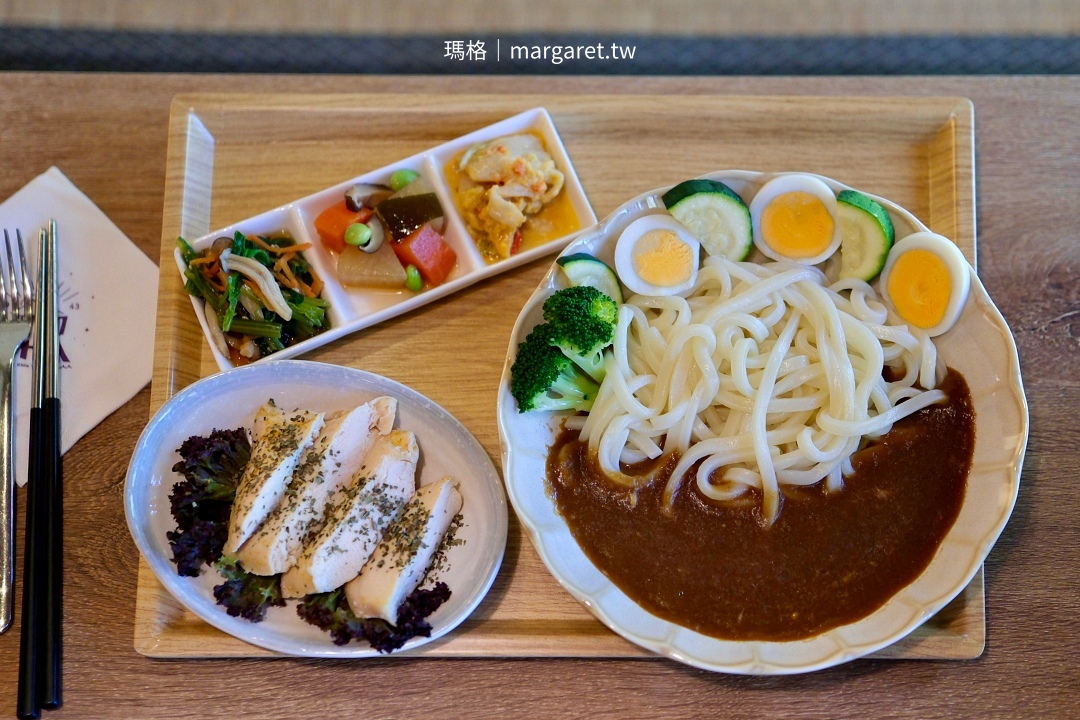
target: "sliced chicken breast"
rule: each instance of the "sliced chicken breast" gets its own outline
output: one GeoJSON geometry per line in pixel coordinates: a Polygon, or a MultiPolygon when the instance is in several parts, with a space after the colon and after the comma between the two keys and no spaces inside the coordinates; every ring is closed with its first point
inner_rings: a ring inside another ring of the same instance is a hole
{"type": "Polygon", "coordinates": [[[320,531],[324,522],[327,506],[333,506],[335,495],[350,482],[378,437],[391,431],[396,416],[397,400],[390,397],[379,397],[350,411],[328,418],[312,445],[301,455],[292,478],[279,505],[243,545],[237,555],[244,570],[259,575],[271,575],[285,572],[297,562],[305,536],[320,531]]]}
{"type": "Polygon", "coordinates": [[[339,494],[340,498],[320,532],[306,541],[296,565],[282,575],[281,588],[284,597],[291,598],[334,590],[356,576],[374,551],[385,530],[395,518],[415,490],[415,475],[419,452],[413,432],[395,430],[378,439],[364,460],[355,483],[339,494]]]}
{"type": "Polygon", "coordinates": [[[346,596],[353,613],[359,617],[379,617],[396,626],[400,605],[422,581],[453,519],[462,508],[462,498],[451,477],[446,477],[437,482],[420,488],[410,500],[386,532],[373,555],[364,566],[359,575],[345,585],[346,596]]]}
{"type": "Polygon", "coordinates": [[[225,548],[227,553],[235,553],[277,506],[284,495],[300,456],[311,444],[324,423],[324,415],[303,410],[285,412],[270,401],[259,408],[254,419],[252,430],[253,439],[250,459],[238,484],[229,524],[229,533],[225,548]]]}

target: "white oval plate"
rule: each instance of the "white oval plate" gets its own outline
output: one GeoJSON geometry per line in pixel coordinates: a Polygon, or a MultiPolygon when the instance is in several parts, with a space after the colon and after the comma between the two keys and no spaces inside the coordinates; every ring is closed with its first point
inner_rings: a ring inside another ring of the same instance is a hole
{"type": "Polygon", "coordinates": [[[425,485],[449,474],[458,480],[463,500],[463,524],[456,536],[466,542],[448,549],[448,568],[440,575],[451,591],[451,598],[430,617],[432,636],[412,638],[395,654],[418,647],[451,631],[473,611],[491,587],[502,561],[507,533],[507,507],[498,472],[482,446],[453,416],[421,394],[393,380],[357,369],[305,361],[275,361],[245,366],[205,378],[179,392],[158,411],[142,433],[128,469],[125,487],[125,508],[128,525],[138,548],[162,584],[186,607],[208,623],[237,638],[274,651],[296,656],[361,658],[381,655],[365,643],[353,641],[344,646],[334,645],[329,634],[297,617],[294,600],[285,607],[271,608],[261,623],[230,617],[213,597],[212,588],[223,580],[216,571],[205,567],[197,579],[177,575],[165,533],[177,527],[170,513],[169,493],[180,477],[170,469],[179,458],[176,449],[191,435],[205,435],[214,429],[248,427],[257,408],[272,397],[281,407],[331,411],[348,409],[382,394],[398,398],[398,427],[415,432],[420,450],[418,485],[425,485]]]}
{"type": "MultiPolygon", "coordinates": [[[[513,330],[498,399],[498,415],[504,474],[510,500],[543,561],[558,581],[608,627],[640,646],[702,669],[744,674],[790,674],[825,668],[866,655],[903,638],[953,599],[972,579],[1008,520],[1017,496],[1028,431],[1028,414],[1016,348],[1007,325],[973,271],[970,294],[958,323],[951,331],[935,339],[942,358],[966,377],[976,410],[976,445],[962,511],[925,571],[869,617],[808,639],[794,642],[728,641],[715,639],[654,616],[633,602],[585,556],[556,510],[546,488],[546,457],[564,413],[519,413],[509,390],[509,373],[519,343],[542,318],[542,302],[567,282],[554,265],[523,309],[513,330]]],[[[660,198],[667,187],[633,198],[569,245],[562,254],[588,252],[613,266],[614,244],[623,228],[644,214],[667,213],[660,198]]],[[[746,171],[721,171],[704,176],[727,184],[749,202],[762,184],[776,175],[746,171]]],[[[885,199],[876,198],[890,213],[899,238],[927,228],[910,213],[885,199]]],[[[837,192],[848,187],[833,180],[819,176],[837,192]]]]}

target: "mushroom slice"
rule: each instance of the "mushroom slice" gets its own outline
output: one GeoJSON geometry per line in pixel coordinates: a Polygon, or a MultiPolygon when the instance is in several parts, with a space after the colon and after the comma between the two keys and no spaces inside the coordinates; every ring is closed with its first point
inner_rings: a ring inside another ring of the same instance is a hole
{"type": "Polygon", "coordinates": [[[365,206],[372,207],[391,195],[393,190],[385,186],[361,183],[352,186],[345,191],[345,203],[349,210],[356,212],[365,206]]]}

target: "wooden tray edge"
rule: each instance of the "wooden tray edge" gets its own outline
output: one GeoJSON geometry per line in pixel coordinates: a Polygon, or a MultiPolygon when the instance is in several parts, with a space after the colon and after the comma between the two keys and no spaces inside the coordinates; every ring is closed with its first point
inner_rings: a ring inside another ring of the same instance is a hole
{"type": "MultiPolygon", "coordinates": [[[[197,323],[183,322],[188,303],[172,259],[172,248],[183,221],[175,209],[183,207],[190,135],[188,110],[196,105],[246,101],[256,106],[273,98],[275,103],[291,99],[308,107],[320,99],[342,104],[367,96],[387,100],[404,99],[417,103],[417,96],[390,94],[338,95],[284,95],[197,93],[176,96],[171,106],[162,234],[158,315],[168,317],[171,332],[163,333],[160,323],[155,343],[155,370],[151,393],[151,415],[175,392],[199,377],[199,367],[178,369],[169,361],[159,374],[158,357],[175,358],[180,345],[204,341],[197,323]]],[[[975,265],[974,106],[966,97],[917,97],[917,101],[947,116],[944,123],[927,143],[931,206],[930,227],[954,238],[975,265]]],[[[535,634],[495,630],[494,636],[507,639],[506,652],[482,651],[474,633],[486,623],[465,624],[449,636],[405,656],[478,657],[654,657],[607,630],[602,624],[594,620],[595,633],[583,627],[570,636],[590,639],[584,643],[572,642],[537,643],[535,634]],[[606,638],[598,648],[596,638],[606,638]]],[[[220,649],[195,653],[173,649],[173,626],[160,620],[186,613],[158,582],[140,556],[133,648],[144,656],[157,658],[278,657],[275,653],[251,646],[201,622],[220,649]]],[[[957,603],[977,602],[978,627],[955,631],[934,625],[932,619],[904,639],[867,657],[889,659],[968,659],[980,656],[985,644],[984,574],[981,568],[974,579],[942,613],[957,603]]],[[[833,102],[844,99],[839,96],[729,96],[725,99],[738,102],[833,102]]],[[[534,105],[557,100],[558,96],[469,95],[455,96],[455,100],[465,104],[473,97],[492,97],[508,103],[526,100],[534,105]]],[[[885,113],[899,99],[882,96],[852,97],[885,113]]],[[[592,98],[598,102],[617,100],[626,96],[612,95],[592,98]]],[[[701,96],[702,101],[715,101],[715,97],[701,96]]]]}
{"type": "MultiPolygon", "coordinates": [[[[552,635],[552,622],[540,620],[530,622],[495,620],[478,621],[467,620],[452,633],[418,650],[400,654],[406,657],[586,657],[599,658],[662,657],[645,651],[611,632],[597,620],[587,619],[562,621],[559,635],[552,635]],[[494,641],[500,647],[497,652],[489,648],[494,641]]],[[[139,584],[144,590],[137,596],[134,650],[147,657],[161,659],[192,658],[288,657],[246,643],[216,629],[192,616],[159,585],[148,565],[140,559],[139,584]],[[202,642],[203,652],[194,656],[188,648],[193,627],[202,642]]],[[[984,616],[984,577],[981,569],[957,598],[936,615],[903,639],[866,657],[870,659],[941,660],[973,659],[981,656],[985,646],[985,625],[981,621],[955,625],[956,618],[976,605],[978,621],[984,616]]]]}

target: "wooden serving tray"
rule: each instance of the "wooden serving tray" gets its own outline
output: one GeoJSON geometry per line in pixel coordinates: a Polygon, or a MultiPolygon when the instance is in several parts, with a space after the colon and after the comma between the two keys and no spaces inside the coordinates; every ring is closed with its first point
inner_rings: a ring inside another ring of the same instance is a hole
{"type": "MultiPolygon", "coordinates": [[[[953,238],[975,265],[974,146],[972,103],[960,98],[625,96],[368,95],[178,95],[171,107],[151,412],[190,382],[217,371],[171,257],[178,234],[190,239],[431,147],[539,104],[549,109],[598,217],[639,193],[718,169],[793,170],[816,172],[900,203],[938,232],[953,238]]],[[[439,403],[471,430],[499,467],[500,453],[495,414],[496,394],[513,322],[551,263],[545,259],[495,277],[398,318],[357,333],[308,354],[309,359],[358,367],[402,381],[439,403]]],[[[412,654],[431,656],[523,656],[631,657],[649,654],[609,631],[557,584],[540,561],[512,512],[505,558],[494,587],[475,613],[456,631],[412,654]]],[[[142,561],[138,581],[134,644],[137,651],[151,657],[249,657],[274,655],[216,630],[178,605],[142,561]]],[[[986,637],[982,570],[954,601],[908,637],[871,657],[967,659],[981,655],[986,637]]]]}

